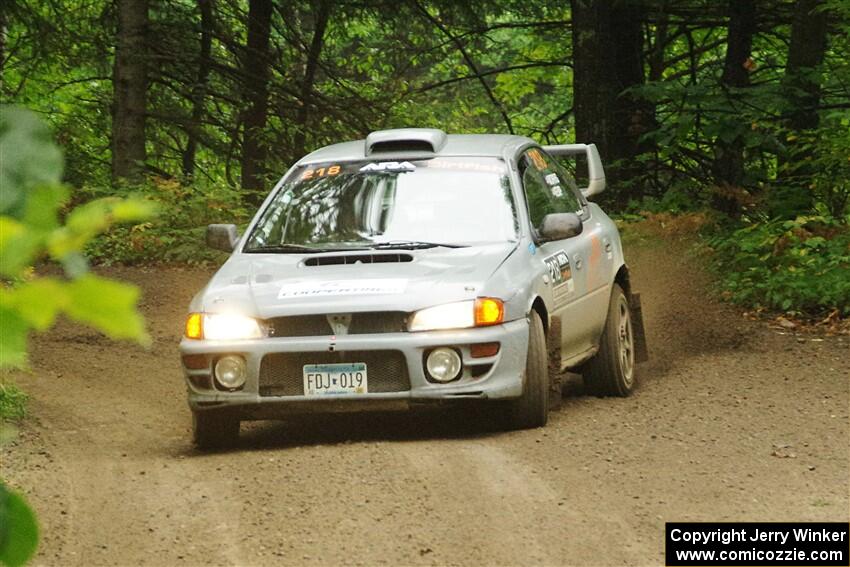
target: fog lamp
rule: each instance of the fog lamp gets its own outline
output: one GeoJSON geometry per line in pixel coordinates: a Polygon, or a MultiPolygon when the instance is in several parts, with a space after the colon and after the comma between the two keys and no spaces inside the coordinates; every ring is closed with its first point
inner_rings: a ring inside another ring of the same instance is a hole
{"type": "Polygon", "coordinates": [[[431,378],[442,383],[449,382],[457,378],[460,374],[462,367],[462,362],[460,356],[455,350],[448,348],[437,348],[430,352],[426,360],[426,369],[431,378]]]}
{"type": "Polygon", "coordinates": [[[246,362],[241,356],[231,355],[221,357],[216,363],[214,370],[217,383],[225,389],[230,390],[240,389],[245,383],[247,372],[246,362]]]}

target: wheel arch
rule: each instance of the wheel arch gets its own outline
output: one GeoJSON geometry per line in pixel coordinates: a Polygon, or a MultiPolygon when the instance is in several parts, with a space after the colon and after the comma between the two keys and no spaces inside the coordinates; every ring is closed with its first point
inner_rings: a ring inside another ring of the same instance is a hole
{"type": "Polygon", "coordinates": [[[618,283],[625,293],[627,298],[630,298],[632,293],[630,275],[629,268],[624,262],[619,268],[614,277],[614,283],[618,283]]]}
{"type": "Polygon", "coordinates": [[[532,310],[537,312],[541,319],[543,324],[544,332],[548,337],[550,325],[549,320],[548,310],[543,299],[539,295],[533,301],[530,308],[529,313],[532,310]]]}
{"type": "Polygon", "coordinates": [[[649,359],[647,345],[640,294],[635,292],[632,288],[629,269],[625,263],[620,266],[615,276],[614,280],[623,290],[632,312],[635,338],[635,362],[644,362],[649,359]]]}

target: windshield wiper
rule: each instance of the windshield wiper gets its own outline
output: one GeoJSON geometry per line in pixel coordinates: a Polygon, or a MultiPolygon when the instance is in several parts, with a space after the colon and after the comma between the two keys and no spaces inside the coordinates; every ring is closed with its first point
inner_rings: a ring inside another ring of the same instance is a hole
{"type": "Polygon", "coordinates": [[[372,244],[370,247],[374,249],[424,249],[437,247],[456,248],[468,247],[466,245],[449,243],[439,243],[423,241],[410,241],[400,240],[398,241],[389,241],[372,244]]]}
{"type": "Polygon", "coordinates": [[[322,248],[317,248],[303,245],[293,244],[276,244],[274,245],[270,245],[256,246],[245,250],[246,253],[303,253],[307,254],[312,253],[320,253],[333,251],[332,249],[322,248]]]}

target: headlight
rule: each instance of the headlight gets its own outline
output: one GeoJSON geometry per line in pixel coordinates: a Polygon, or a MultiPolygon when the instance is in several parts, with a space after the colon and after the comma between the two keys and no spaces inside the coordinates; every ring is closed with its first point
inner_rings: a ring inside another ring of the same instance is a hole
{"type": "Polygon", "coordinates": [[[474,318],[474,301],[463,301],[455,303],[440,305],[420,310],[414,313],[408,325],[408,330],[413,332],[431,330],[464,328],[473,327],[475,323],[474,318]]]}
{"type": "Polygon", "coordinates": [[[253,339],[263,337],[264,333],[260,324],[256,319],[242,315],[225,313],[219,314],[211,314],[191,313],[188,318],[186,324],[186,337],[192,339],[225,340],[253,339]]]}
{"type": "Polygon", "coordinates": [[[504,321],[504,305],[502,300],[495,298],[479,298],[473,301],[465,301],[441,305],[423,309],[414,313],[407,325],[410,332],[446,329],[457,329],[499,324],[504,321]]]}

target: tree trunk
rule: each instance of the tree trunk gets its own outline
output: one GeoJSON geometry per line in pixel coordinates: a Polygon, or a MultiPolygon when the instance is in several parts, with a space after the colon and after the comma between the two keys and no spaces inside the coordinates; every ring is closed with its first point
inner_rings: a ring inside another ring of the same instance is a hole
{"type": "Polygon", "coordinates": [[[192,89],[192,111],[190,121],[187,128],[187,144],[182,157],[182,172],[188,178],[193,176],[195,167],[195,157],[201,130],[201,122],[203,117],[207,83],[211,65],[211,54],[213,18],[213,11],[212,0],[196,0],[200,13],[200,47],[198,61],[198,69],[195,83],[192,89]]]}
{"type": "Polygon", "coordinates": [[[792,217],[812,209],[813,197],[810,189],[811,177],[815,173],[811,164],[812,152],[812,131],[819,126],[818,108],[820,97],[821,79],[818,69],[823,62],[827,44],[827,14],[817,9],[823,5],[819,0],[798,0],[795,5],[788,56],[783,84],[788,106],[786,114],[787,126],[795,135],[788,138],[788,150],[779,170],[780,186],[771,197],[771,215],[779,217],[792,217]]]}
{"type": "Polygon", "coordinates": [[[668,41],[669,22],[667,12],[662,12],[659,16],[659,20],[656,24],[653,45],[648,57],[649,75],[649,82],[661,81],[665,67],[665,51],[668,41]]]}
{"type": "MultiPolygon", "coordinates": [[[[645,9],[642,2],[634,0],[620,0],[611,3],[611,16],[610,27],[613,38],[613,49],[618,92],[614,109],[615,128],[612,138],[612,155],[614,159],[629,160],[639,154],[652,149],[645,143],[640,141],[641,137],[653,128],[655,119],[654,107],[650,103],[627,91],[632,88],[646,83],[642,56],[644,52],[644,37],[642,24],[645,19],[645,9]]],[[[630,180],[640,174],[633,164],[623,163],[618,174],[621,180],[630,180]]],[[[635,187],[630,192],[634,194],[635,187]]]]}
{"type": "MultiPolygon", "coordinates": [[[[622,94],[625,90],[644,83],[642,23],[645,15],[642,3],[629,0],[572,0],[573,82],[576,142],[595,143],[607,165],[619,160],[628,160],[644,149],[637,140],[651,127],[654,115],[652,106],[629,94],[622,94]]],[[[627,181],[638,172],[622,162],[616,166],[606,168],[611,181],[627,181]]]]}
{"type": "Polygon", "coordinates": [[[4,83],[3,80],[6,49],[5,50],[6,40],[7,16],[5,7],[0,7],[0,94],[1,96],[4,83]]]}
{"type": "Polygon", "coordinates": [[[815,10],[823,4],[818,0],[798,0],[796,4],[784,80],[790,108],[789,124],[792,129],[799,131],[817,128],[819,124],[817,108],[820,97],[820,77],[815,70],[823,63],[827,41],[827,17],[825,12],[815,10]]]}
{"type": "MultiPolygon", "coordinates": [[[[750,83],[748,64],[751,56],[753,36],[756,30],[756,8],[754,0],[729,0],[729,18],[726,53],[721,81],[721,86],[734,110],[736,101],[741,95],[736,90],[748,87],[750,83]]],[[[715,193],[714,206],[719,210],[733,215],[740,212],[738,202],[729,196],[729,189],[740,187],[744,181],[744,141],[740,135],[730,140],[720,135],[715,142],[715,153],[713,167],[715,180],[724,190],[715,193]]]]}
{"type": "Polygon", "coordinates": [[[573,69],[573,104],[575,120],[575,140],[579,143],[595,143],[601,156],[606,163],[612,159],[611,137],[614,129],[614,104],[618,88],[609,32],[610,8],[607,2],[600,0],[571,0],[572,24],[573,69]]]}
{"type": "Polygon", "coordinates": [[[330,16],[331,4],[330,0],[320,0],[315,20],[313,36],[307,56],[304,76],[301,87],[300,102],[296,117],[296,129],[293,146],[296,159],[300,159],[306,152],[306,135],[308,128],[308,120],[311,103],[310,99],[315,79],[315,75],[322,49],[325,31],[330,16]]]}
{"type": "Polygon", "coordinates": [[[273,4],[272,0],[250,0],[247,27],[247,47],[243,64],[243,95],[248,105],[243,114],[243,136],[241,170],[241,184],[243,189],[257,190],[264,186],[264,164],[267,153],[267,149],[264,137],[268,111],[268,84],[270,75],[269,64],[269,41],[273,4]]]}
{"type": "Polygon", "coordinates": [[[147,81],[146,33],[148,22],[148,0],[117,0],[118,20],[116,50],[113,71],[112,155],[112,174],[113,180],[125,179],[137,181],[141,178],[146,157],[145,142],[145,130],[147,81]]]}

